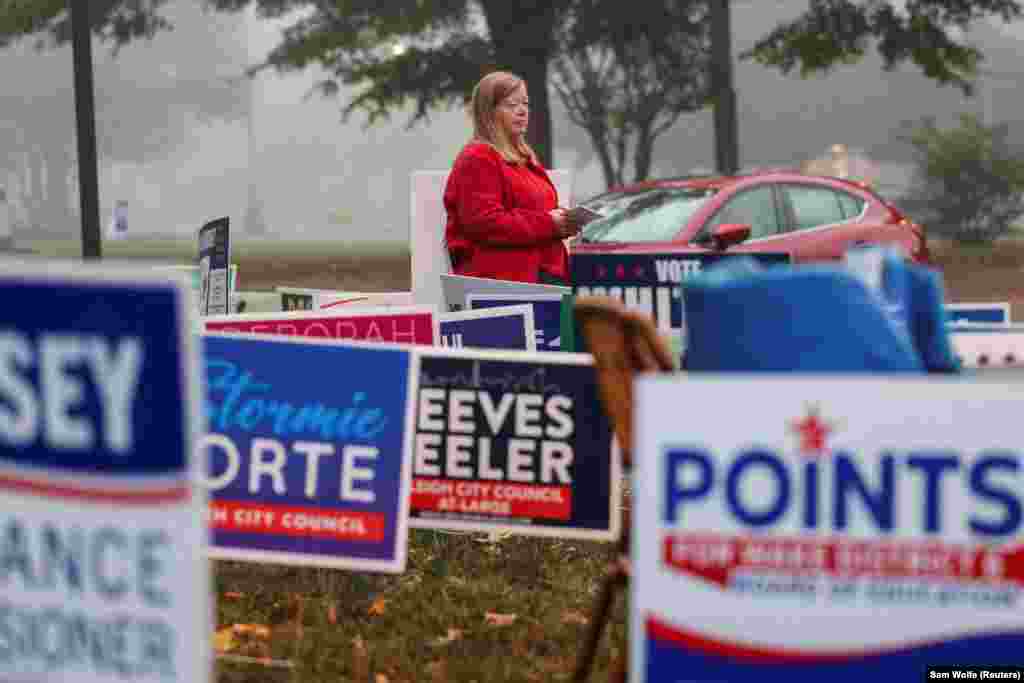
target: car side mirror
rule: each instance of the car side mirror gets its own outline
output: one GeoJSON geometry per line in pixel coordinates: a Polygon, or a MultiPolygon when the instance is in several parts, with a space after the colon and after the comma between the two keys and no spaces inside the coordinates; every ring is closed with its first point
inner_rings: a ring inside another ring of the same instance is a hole
{"type": "Polygon", "coordinates": [[[712,232],[712,240],[716,249],[721,250],[727,249],[745,241],[750,237],[752,227],[750,224],[732,223],[717,225],[712,232]]]}

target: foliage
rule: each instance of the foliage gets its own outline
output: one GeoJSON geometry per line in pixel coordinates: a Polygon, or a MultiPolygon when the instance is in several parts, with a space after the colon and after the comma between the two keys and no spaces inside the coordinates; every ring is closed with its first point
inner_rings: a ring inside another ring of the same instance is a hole
{"type": "Polygon", "coordinates": [[[559,40],[567,49],[553,60],[552,84],[573,123],[585,129],[599,158],[607,186],[624,185],[627,166],[631,160],[634,181],[648,178],[656,139],[674,125],[682,115],[702,108],[709,90],[710,39],[707,0],[673,0],[630,7],[628,21],[619,21],[615,9],[624,7],[618,0],[590,0],[578,3],[560,31],[559,40]]]}
{"type": "Polygon", "coordinates": [[[1008,129],[1005,125],[986,127],[974,115],[964,114],[957,128],[940,129],[933,119],[926,119],[911,130],[905,140],[915,147],[918,158],[917,183],[911,197],[933,211],[936,219],[928,224],[930,231],[964,242],[988,242],[1008,232],[1014,220],[1024,214],[1024,158],[1015,154],[1007,139],[1008,129]]]}
{"type": "Polygon", "coordinates": [[[799,64],[802,76],[827,71],[838,64],[858,62],[866,53],[872,41],[888,69],[910,59],[926,76],[940,83],[956,85],[968,94],[972,91],[971,80],[982,57],[977,49],[955,39],[951,33],[953,28],[966,29],[973,22],[995,16],[1009,22],[1022,16],[1022,9],[1018,0],[910,0],[903,2],[888,0],[810,0],[809,10],[795,20],[778,26],[742,56],[790,72],[799,64]]]}

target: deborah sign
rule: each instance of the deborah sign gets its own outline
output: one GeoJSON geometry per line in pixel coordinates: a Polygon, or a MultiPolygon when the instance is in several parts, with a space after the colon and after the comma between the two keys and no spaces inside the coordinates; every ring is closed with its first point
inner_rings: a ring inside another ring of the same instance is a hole
{"type": "Polygon", "coordinates": [[[229,332],[252,333],[360,341],[405,343],[409,344],[432,345],[437,337],[437,329],[434,309],[427,307],[383,307],[375,308],[346,309],[273,313],[258,313],[208,317],[203,319],[202,324],[207,332],[229,332]]]}
{"type": "Polygon", "coordinates": [[[875,379],[688,379],[640,379],[636,385],[637,487],[651,495],[636,497],[632,610],[634,681],[688,680],[697,682],[810,681],[921,680],[928,665],[1005,665],[1019,663],[1024,641],[1024,548],[1021,544],[1022,505],[1019,401],[1011,385],[987,382],[875,379]],[[700,403],[699,417],[679,408],[700,403]],[[734,415],[744,416],[739,430],[734,415]]]}
{"type": "Polygon", "coordinates": [[[618,535],[620,467],[618,452],[612,446],[610,428],[597,399],[596,378],[591,358],[585,355],[441,350],[421,351],[414,426],[412,506],[412,524],[417,527],[487,531],[504,530],[522,534],[610,540],[618,535]]]}
{"type": "Polygon", "coordinates": [[[199,385],[191,327],[192,304],[184,281],[48,262],[37,267],[5,262],[0,269],[0,287],[7,300],[19,302],[0,315],[0,680],[99,683],[133,681],[206,681],[210,680],[207,539],[202,492],[194,490],[193,454],[199,427],[199,385]]]}
{"type": "Polygon", "coordinates": [[[301,340],[209,335],[204,337],[209,432],[201,439],[207,468],[203,479],[211,494],[210,517],[215,557],[399,573],[405,565],[411,431],[406,419],[416,360],[406,351],[393,348],[361,347],[301,340]],[[333,368],[328,381],[310,382],[326,368],[333,368]]]}

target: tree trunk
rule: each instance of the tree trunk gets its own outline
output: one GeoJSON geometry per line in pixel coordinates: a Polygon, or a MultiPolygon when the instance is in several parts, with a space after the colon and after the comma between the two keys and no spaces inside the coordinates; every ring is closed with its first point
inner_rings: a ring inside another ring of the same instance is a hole
{"type": "Polygon", "coordinates": [[[553,167],[552,123],[548,87],[548,65],[553,53],[553,29],[558,13],[551,1],[541,2],[537,8],[528,10],[519,3],[506,0],[490,0],[482,3],[483,9],[494,48],[497,68],[511,72],[523,78],[527,84],[531,106],[527,140],[537,154],[542,164],[549,169],[553,167]]]}
{"type": "Polygon", "coordinates": [[[649,125],[644,124],[639,126],[637,133],[637,140],[634,152],[634,182],[640,182],[647,179],[651,170],[654,138],[650,134],[649,125]]]}

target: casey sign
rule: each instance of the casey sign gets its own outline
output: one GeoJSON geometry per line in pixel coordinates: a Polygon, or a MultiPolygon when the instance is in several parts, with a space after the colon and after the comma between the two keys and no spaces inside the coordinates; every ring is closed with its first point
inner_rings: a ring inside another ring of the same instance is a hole
{"type": "Polygon", "coordinates": [[[194,489],[193,451],[199,428],[199,381],[192,336],[191,303],[184,281],[48,262],[34,267],[5,262],[0,268],[0,288],[6,299],[19,302],[0,313],[0,680],[99,683],[133,681],[209,681],[209,590],[202,492],[194,489]]]}
{"type": "Polygon", "coordinates": [[[632,614],[634,681],[694,681],[802,681],[922,680],[926,665],[1014,665],[1024,647],[1024,548],[1021,544],[1023,454],[1017,426],[1021,404],[1010,385],[987,382],[839,378],[799,379],[697,378],[640,378],[636,394],[636,483],[652,495],[636,497],[632,614]],[[739,430],[734,415],[743,415],[739,430]]]}

